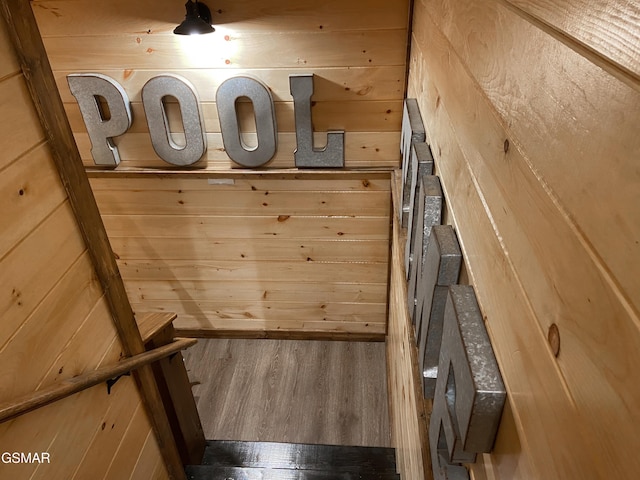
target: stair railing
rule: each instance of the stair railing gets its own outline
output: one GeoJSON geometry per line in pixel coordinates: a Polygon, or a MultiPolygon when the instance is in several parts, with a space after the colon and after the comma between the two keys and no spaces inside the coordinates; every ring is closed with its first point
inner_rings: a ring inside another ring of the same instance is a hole
{"type": "Polygon", "coordinates": [[[197,340],[193,339],[178,338],[171,342],[148,351],[124,359],[115,364],[105,366],[56,383],[41,390],[36,391],[7,402],[0,404],[0,423],[13,419],[19,416],[60,400],[104,382],[115,379],[122,375],[175,354],[195,344],[197,340]]]}

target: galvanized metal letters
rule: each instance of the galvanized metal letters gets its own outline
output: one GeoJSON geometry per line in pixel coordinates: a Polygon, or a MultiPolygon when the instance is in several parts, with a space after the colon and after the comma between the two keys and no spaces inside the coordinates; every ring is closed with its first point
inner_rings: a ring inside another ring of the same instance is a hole
{"type": "Polygon", "coordinates": [[[151,79],[142,88],[142,99],[153,148],[160,158],[173,165],[180,166],[192,165],[202,158],[207,149],[204,123],[197,94],[194,87],[185,79],[176,75],[158,75],[151,79]],[[180,109],[184,132],[184,145],[179,145],[174,139],[170,130],[168,118],[164,101],[168,96],[176,99],[180,109]]]}
{"type": "Polygon", "coordinates": [[[408,279],[410,276],[410,265],[413,253],[414,238],[416,234],[416,229],[418,222],[418,200],[420,181],[424,175],[431,175],[433,172],[433,159],[429,145],[425,143],[418,143],[412,142],[411,147],[410,159],[411,171],[411,187],[409,211],[409,215],[407,225],[408,230],[407,235],[407,242],[405,250],[405,267],[408,279]]]}
{"type": "Polygon", "coordinates": [[[428,175],[423,175],[420,179],[416,202],[417,208],[416,223],[412,239],[408,237],[408,241],[413,240],[412,254],[409,259],[409,278],[407,292],[409,313],[414,324],[421,310],[417,309],[419,293],[423,289],[418,287],[419,282],[423,275],[427,248],[433,227],[441,223],[443,203],[443,194],[438,176],[428,175]]]}
{"type": "Polygon", "coordinates": [[[455,232],[450,225],[438,226],[433,227],[425,253],[418,297],[416,328],[418,342],[420,370],[423,376],[424,397],[432,399],[434,396],[440,356],[445,307],[449,286],[457,284],[462,262],[462,255],[455,232]]]}
{"type": "Polygon", "coordinates": [[[410,208],[411,186],[410,180],[411,176],[410,171],[412,167],[410,160],[411,150],[412,143],[421,143],[426,141],[426,135],[424,125],[421,118],[418,104],[416,99],[412,98],[404,101],[400,148],[402,156],[402,200],[398,214],[403,228],[407,227],[410,208]]]}
{"type": "Polygon", "coordinates": [[[447,299],[438,377],[429,428],[429,436],[433,471],[435,480],[468,479],[467,471],[459,464],[475,462],[476,453],[490,452],[494,443],[506,397],[506,391],[493,352],[476,299],[473,287],[464,285],[449,286],[447,299]]]}
{"type": "Polygon", "coordinates": [[[313,130],[311,116],[311,98],[313,94],[313,74],[293,74],[289,76],[290,86],[290,92],[294,100],[295,122],[297,147],[294,153],[296,167],[344,167],[344,131],[330,131],[327,135],[327,145],[322,149],[314,149],[313,130]]]}
{"type": "Polygon", "coordinates": [[[267,85],[256,79],[243,76],[238,76],[225,80],[219,87],[216,93],[216,100],[224,147],[228,156],[237,163],[246,167],[259,167],[270,161],[276,153],[277,141],[277,134],[275,110],[271,93],[267,85]],[[242,141],[237,112],[237,101],[242,97],[247,97],[253,104],[257,134],[257,144],[256,148],[250,148],[242,141]]]}
{"type": "Polygon", "coordinates": [[[463,464],[475,462],[476,453],[491,451],[505,403],[506,392],[476,298],[473,287],[457,285],[463,260],[456,233],[451,225],[441,225],[444,203],[443,191],[438,177],[432,175],[434,162],[429,145],[424,142],[426,136],[416,99],[406,99],[404,107],[401,146],[403,156],[402,201],[397,216],[408,230],[405,251],[405,264],[407,276],[407,307],[415,328],[420,370],[422,374],[424,398],[434,399],[429,428],[429,437],[434,478],[438,480],[469,480],[469,473],[463,464]]]}
{"type": "Polygon", "coordinates": [[[87,129],[92,146],[91,151],[94,161],[97,165],[110,166],[117,166],[120,162],[120,156],[117,148],[113,142],[113,138],[123,134],[131,127],[132,115],[127,94],[119,83],[107,76],[100,74],[69,74],[67,80],[71,92],[77,101],[87,129]],[[100,96],[108,106],[110,118],[104,117],[99,101],[100,96]]]}
{"type": "MultiPolygon", "coordinates": [[[[196,164],[206,151],[206,136],[196,90],[185,78],[167,74],[150,79],[144,87],[142,93],[149,131],[154,149],[161,159],[174,165],[185,166],[196,164]],[[185,141],[183,146],[170,131],[164,103],[165,97],[174,97],[178,101],[184,126],[185,141]]],[[[277,133],[274,104],[269,88],[259,80],[243,76],[230,78],[221,84],[216,95],[223,143],[230,158],[241,166],[254,168],[264,165],[275,155],[277,148],[277,133]],[[253,103],[257,140],[256,147],[248,146],[243,140],[239,125],[236,103],[242,97],[246,97],[253,103]]],[[[124,134],[131,127],[131,112],[127,93],[117,81],[101,74],[71,74],[67,77],[71,91],[77,100],[92,143],[92,155],[96,164],[116,167],[121,162],[118,150],[112,139],[116,136],[124,134]],[[98,99],[103,102],[110,115],[103,115],[98,99]]],[[[304,168],[344,168],[344,131],[329,131],[325,148],[314,148],[311,115],[311,98],[313,94],[313,74],[290,75],[290,90],[294,100],[297,147],[294,153],[296,167],[304,168]]]]}

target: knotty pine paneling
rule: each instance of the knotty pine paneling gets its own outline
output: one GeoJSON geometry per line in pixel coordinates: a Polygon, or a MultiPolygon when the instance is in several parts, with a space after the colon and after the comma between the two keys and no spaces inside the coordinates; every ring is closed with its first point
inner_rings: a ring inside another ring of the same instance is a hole
{"type": "Polygon", "coordinates": [[[82,241],[73,229],[73,219],[69,206],[65,203],[47,218],[1,258],[0,283],[3,287],[0,299],[0,311],[3,320],[0,324],[0,338],[3,344],[10,340],[25,321],[60,280],[73,263],[84,253],[84,246],[82,241]],[[30,268],[24,267],[30,263],[30,268]]]}
{"type": "Polygon", "coordinates": [[[78,467],[75,478],[90,478],[93,472],[100,471],[102,476],[109,470],[121,445],[133,419],[140,407],[139,402],[132,401],[126,402],[124,393],[131,387],[124,383],[120,389],[118,383],[113,389],[114,403],[104,415],[102,421],[106,428],[98,425],[95,436],[88,447],[84,461],[78,467]]]}
{"type": "Polygon", "coordinates": [[[541,22],[541,28],[559,37],[566,36],[570,39],[568,43],[612,74],[623,78],[625,75],[630,83],[640,80],[640,33],[637,27],[640,22],[640,4],[632,1],[580,0],[573,0],[561,2],[542,0],[508,0],[508,4],[512,5],[520,15],[529,16],[528,20],[541,22]]]}
{"type": "Polygon", "coordinates": [[[51,63],[64,70],[80,71],[88,69],[94,71],[101,68],[116,69],[126,65],[134,69],[144,69],[157,68],[164,64],[178,69],[237,68],[289,68],[300,65],[305,69],[328,66],[346,68],[351,66],[364,67],[370,65],[403,65],[406,43],[406,29],[392,30],[360,31],[313,32],[306,31],[259,33],[252,32],[228,34],[221,38],[219,32],[200,38],[183,38],[170,33],[141,35],[134,32],[125,32],[100,36],[94,34],[86,37],[81,42],[68,31],[62,36],[44,37],[51,63]],[[185,55],[184,50],[199,49],[199,55],[185,55]],[[205,46],[208,50],[208,55],[203,55],[205,46]],[[180,43],[185,41],[189,42],[186,46],[180,43]],[[211,38],[217,43],[208,43],[211,38]]]}
{"type": "Polygon", "coordinates": [[[491,12],[467,2],[451,7],[443,6],[437,24],[446,34],[484,92],[502,117],[510,120],[510,135],[515,138],[531,176],[538,176],[545,187],[551,190],[550,201],[558,204],[562,216],[567,217],[569,226],[590,256],[600,257],[612,272],[611,282],[620,284],[622,292],[636,312],[640,311],[640,278],[629,268],[628,255],[640,259],[640,225],[635,220],[635,206],[640,203],[639,176],[636,159],[640,157],[640,140],[634,133],[640,114],[639,79],[634,88],[620,81],[572,50],[555,41],[507,9],[500,7],[491,12]],[[458,28],[470,28],[471,22],[480,31],[495,31],[482,48],[453,34],[458,28]],[[533,52],[532,43],[538,53],[539,62],[526,61],[513,51],[533,52]],[[481,52],[503,61],[490,67],[477,59],[481,52]],[[594,159],[601,159],[613,167],[602,176],[602,163],[594,159]],[[548,62],[542,58],[553,60],[557,68],[542,69],[548,62]],[[498,28],[505,24],[519,25],[520,30],[498,28]],[[580,72],[583,82],[574,82],[572,72],[580,72]],[[518,96],[510,94],[510,86],[518,84],[518,96]],[[610,223],[619,234],[611,234],[610,230],[601,227],[610,223]],[[580,181],[566,182],[578,172],[580,181]],[[548,90],[546,96],[538,93],[542,85],[548,90]],[[455,22],[445,15],[445,11],[455,14],[455,22]],[[521,29],[527,31],[528,37],[516,35],[521,29]],[[604,139],[593,133],[602,131],[604,139]]]}
{"type": "MultiPolygon", "coordinates": [[[[9,402],[60,381],[118,361],[123,353],[103,291],[98,281],[65,190],[62,185],[7,33],[4,20],[0,20],[0,198],[3,208],[0,220],[0,402],[9,402]]],[[[0,452],[48,452],[51,463],[0,464],[0,478],[67,479],[101,478],[108,470],[116,452],[109,445],[119,446],[125,431],[129,429],[133,412],[130,408],[142,404],[134,380],[122,379],[109,396],[103,384],[14,419],[0,424],[0,452]]],[[[125,445],[122,449],[134,460],[130,470],[117,478],[129,478],[134,471],[153,471],[156,479],[167,477],[152,429],[146,417],[134,425],[146,439],[152,433],[153,441],[148,443],[141,457],[142,445],[125,445]]]]}
{"type": "MultiPolygon", "coordinates": [[[[107,396],[104,384],[96,386],[38,410],[0,425],[3,446],[8,445],[16,451],[31,452],[50,452],[50,464],[0,464],[0,474],[9,478],[59,479],[82,479],[105,475],[118,469],[119,478],[137,480],[132,474],[139,468],[157,468],[156,460],[160,457],[156,447],[155,460],[145,450],[151,450],[152,455],[154,446],[146,447],[130,440],[133,435],[149,435],[151,429],[139,399],[134,381],[124,376],[107,396]],[[115,457],[122,463],[116,467],[111,464],[115,457]],[[81,418],[83,421],[70,421],[70,418],[81,418]]],[[[151,479],[168,479],[164,468],[159,468],[151,479]]]]}
{"type": "MultiPolygon", "coordinates": [[[[116,480],[129,477],[133,480],[139,458],[150,468],[153,468],[155,463],[153,458],[141,457],[141,455],[145,450],[146,441],[149,435],[148,421],[146,413],[142,404],[139,404],[132,416],[129,426],[124,433],[105,476],[105,480],[116,480]]],[[[156,454],[158,453],[156,446],[156,454]]]]}
{"type": "Polygon", "coordinates": [[[247,174],[231,179],[187,177],[168,173],[144,177],[92,172],[91,180],[132,305],[139,311],[172,311],[178,313],[176,328],[194,335],[215,336],[237,332],[269,335],[306,334],[312,336],[350,335],[382,338],[386,328],[386,296],[388,266],[390,194],[388,174],[376,173],[370,179],[361,174],[308,174],[263,176],[247,174]]]}
{"type": "Polygon", "coordinates": [[[3,154],[0,158],[0,168],[4,168],[13,160],[36,146],[45,139],[39,125],[37,115],[31,102],[27,88],[21,76],[14,70],[13,75],[9,74],[2,79],[2,87],[0,91],[0,104],[2,108],[3,114],[0,118],[0,131],[5,132],[0,137],[0,150],[3,154]]]}
{"type": "Polygon", "coordinates": [[[21,162],[15,162],[7,166],[0,177],[0,191],[4,193],[2,198],[4,209],[2,216],[3,235],[0,239],[0,257],[3,256],[31,231],[56,210],[66,199],[64,192],[59,186],[59,181],[55,167],[49,156],[46,144],[42,143],[25,153],[21,162]]]}
{"type": "Polygon", "coordinates": [[[300,179],[294,182],[287,180],[235,179],[233,185],[218,184],[212,185],[206,178],[183,182],[169,178],[138,178],[135,183],[139,188],[131,192],[129,179],[115,178],[93,178],[91,183],[96,199],[105,206],[101,211],[103,215],[118,215],[125,211],[132,215],[198,215],[203,214],[227,216],[253,216],[280,215],[299,216],[330,215],[346,217],[355,211],[368,216],[386,216],[389,205],[389,191],[388,180],[373,179],[333,180],[300,179]]]}
{"type": "MultiPolygon", "coordinates": [[[[167,72],[182,75],[194,84],[203,107],[209,152],[197,167],[218,170],[237,166],[224,154],[215,104],[215,92],[222,81],[236,75],[251,75],[265,82],[272,90],[278,122],[278,153],[266,168],[292,168],[295,143],[292,99],[289,92],[289,74],[312,73],[316,74],[313,112],[315,129],[319,132],[335,129],[346,129],[346,166],[350,168],[375,167],[397,167],[399,159],[399,133],[405,85],[409,12],[409,0],[392,4],[379,0],[368,2],[361,0],[293,3],[282,0],[259,2],[253,0],[217,2],[211,5],[216,33],[195,38],[173,35],[172,30],[184,18],[184,5],[167,0],[153,2],[37,0],[32,4],[74,133],[87,167],[93,166],[86,130],[66,82],[67,73],[98,72],[111,76],[123,85],[131,100],[135,120],[130,132],[116,139],[123,162],[119,168],[167,168],[167,164],[157,157],[151,146],[140,98],[141,88],[150,77],[167,72]]],[[[251,131],[249,112],[243,108],[241,124],[251,131]]],[[[316,145],[326,143],[326,133],[320,133],[316,145]]]]}
{"type": "Polygon", "coordinates": [[[0,48],[0,80],[4,81],[6,77],[17,74],[20,70],[19,64],[15,52],[12,48],[7,48],[10,44],[9,36],[7,30],[4,28],[0,28],[0,44],[3,48],[0,48]]]}
{"type": "MultiPolygon", "coordinates": [[[[640,444],[632,426],[639,421],[640,391],[629,379],[637,363],[640,341],[637,273],[640,263],[637,222],[640,178],[636,163],[640,150],[635,126],[640,118],[640,85],[608,51],[633,51],[638,45],[624,46],[624,39],[585,37],[581,32],[587,14],[606,22],[607,15],[599,13],[598,2],[589,2],[584,16],[557,16],[553,28],[564,35],[551,34],[550,26],[524,13],[545,2],[459,2],[420,0],[415,3],[410,78],[408,96],[418,98],[453,222],[465,254],[470,282],[474,284],[511,401],[493,453],[472,469],[476,478],[504,479],[557,478],[633,478],[640,467],[634,453],[640,444]],[[560,331],[560,354],[554,358],[546,334],[553,323],[560,331]]],[[[615,2],[615,11],[631,11],[616,22],[629,31],[625,38],[638,38],[639,24],[626,2],[615,2]]],[[[564,11],[546,2],[548,10],[564,11]]]]}
{"type": "Polygon", "coordinates": [[[65,343],[76,334],[83,322],[98,303],[102,295],[102,289],[96,279],[92,277],[92,265],[87,255],[83,255],[71,265],[66,273],[15,333],[3,349],[4,360],[1,369],[3,381],[0,393],[3,399],[9,399],[27,394],[35,390],[39,384],[43,375],[56,359],[65,343]]]}
{"type": "Polygon", "coordinates": [[[166,474],[164,464],[162,463],[160,454],[153,431],[149,431],[139,456],[136,461],[134,469],[130,476],[131,480],[139,478],[146,479],[156,479],[163,478],[166,474]]]}

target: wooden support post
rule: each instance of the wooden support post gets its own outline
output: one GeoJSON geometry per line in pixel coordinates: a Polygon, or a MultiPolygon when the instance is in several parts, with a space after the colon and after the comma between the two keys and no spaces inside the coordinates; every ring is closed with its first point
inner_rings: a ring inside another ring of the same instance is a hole
{"type": "MultiPolygon", "coordinates": [[[[181,351],[164,358],[153,365],[154,374],[180,456],[184,465],[197,465],[201,463],[206,445],[206,441],[181,351]]],[[[140,327],[147,350],[152,350],[171,343],[176,335],[172,322],[176,315],[170,314],[148,314],[140,320],[140,327]]]]}

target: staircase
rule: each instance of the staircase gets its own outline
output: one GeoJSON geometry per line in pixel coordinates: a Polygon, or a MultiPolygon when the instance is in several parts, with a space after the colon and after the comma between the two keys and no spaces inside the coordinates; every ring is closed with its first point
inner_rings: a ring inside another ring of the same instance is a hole
{"type": "Polygon", "coordinates": [[[201,465],[186,466],[187,480],[401,480],[396,471],[394,448],[299,444],[264,442],[218,441],[208,441],[201,465]]]}

